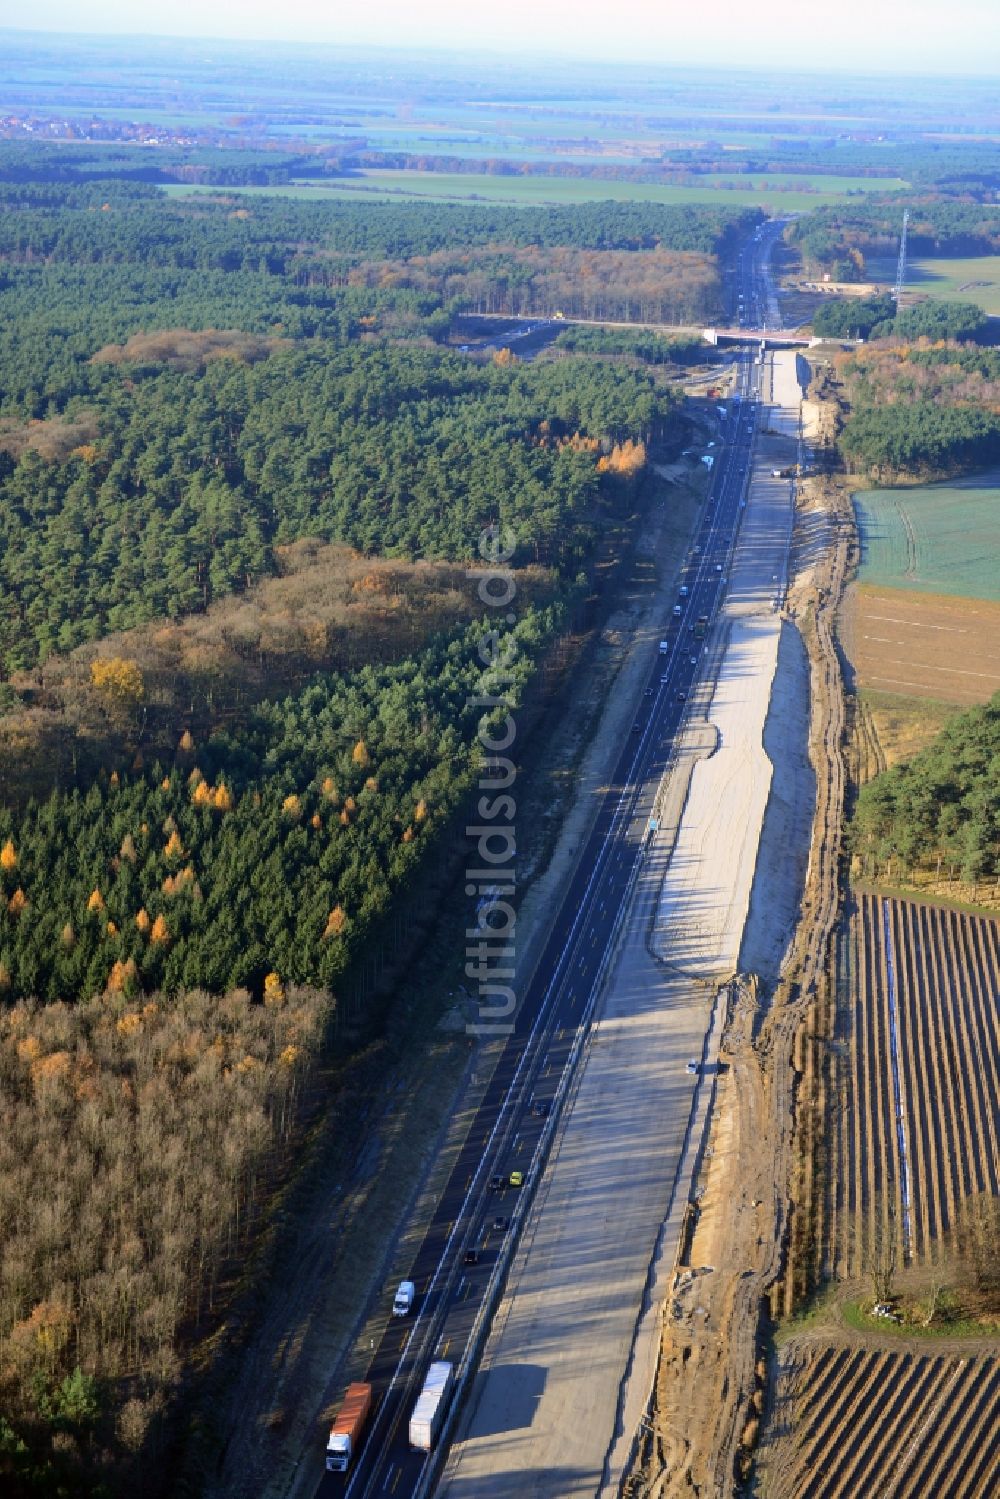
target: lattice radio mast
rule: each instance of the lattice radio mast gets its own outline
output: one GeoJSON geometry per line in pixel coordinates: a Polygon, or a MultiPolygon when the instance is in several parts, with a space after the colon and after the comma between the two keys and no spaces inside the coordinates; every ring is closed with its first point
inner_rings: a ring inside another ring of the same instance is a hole
{"type": "Polygon", "coordinates": [[[906,272],[907,236],[907,229],[909,217],[909,209],[904,210],[897,266],[896,279],[893,294],[893,298],[898,308],[903,290],[906,272]]]}

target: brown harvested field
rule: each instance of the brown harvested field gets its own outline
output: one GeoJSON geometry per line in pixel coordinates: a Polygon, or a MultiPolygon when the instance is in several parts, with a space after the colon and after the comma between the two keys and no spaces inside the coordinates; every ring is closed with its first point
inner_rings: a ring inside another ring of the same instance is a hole
{"type": "Polygon", "coordinates": [[[980,1192],[1000,1193],[1000,923],[987,918],[916,902],[863,894],[851,923],[847,957],[851,972],[838,1007],[836,1047],[838,1077],[833,1093],[839,1104],[827,1115],[832,1170],[827,1173],[825,1212],[827,1267],[840,1277],[860,1276],[875,1233],[875,1218],[894,1223],[902,1265],[935,1262],[967,1199],[980,1192]]]}
{"type": "Polygon", "coordinates": [[[807,1345],[801,1350],[786,1349],[778,1373],[775,1416],[762,1455],[764,1463],[760,1492],[768,1499],[983,1499],[995,1495],[1000,1452],[1000,1360],[990,1357],[963,1358],[925,1353],[868,1351],[856,1346],[807,1345]]]}
{"type": "Polygon", "coordinates": [[[1000,602],[863,585],[850,588],[840,619],[840,638],[855,671],[857,687],[964,705],[985,701],[1000,689],[1000,602]]]}

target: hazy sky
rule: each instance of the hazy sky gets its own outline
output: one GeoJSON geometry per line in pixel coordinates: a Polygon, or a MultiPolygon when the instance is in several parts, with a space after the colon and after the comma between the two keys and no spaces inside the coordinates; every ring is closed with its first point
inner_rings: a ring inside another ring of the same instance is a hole
{"type": "Polygon", "coordinates": [[[152,34],[465,49],[480,48],[516,53],[527,59],[539,51],[640,62],[709,62],[750,66],[796,64],[875,71],[914,71],[989,74],[1000,72],[1000,7],[997,0],[838,0],[827,6],[800,0],[534,0],[274,0],[157,0],[138,8],[133,0],[33,0],[16,18],[25,29],[152,34]]]}

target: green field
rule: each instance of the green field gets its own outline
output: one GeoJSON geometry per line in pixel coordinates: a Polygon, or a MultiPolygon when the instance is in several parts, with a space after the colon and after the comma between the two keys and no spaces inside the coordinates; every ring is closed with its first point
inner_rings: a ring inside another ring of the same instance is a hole
{"type": "Polygon", "coordinates": [[[760,174],[707,173],[698,179],[708,186],[735,183],[757,191],[776,188],[799,191],[807,187],[822,193],[837,194],[864,192],[886,193],[907,190],[912,184],[899,177],[869,177],[834,175],[818,173],[767,173],[760,174]]]}
{"type": "MultiPolygon", "coordinates": [[[[939,299],[975,302],[989,314],[1000,315],[1000,255],[962,258],[916,258],[908,262],[906,287],[909,291],[939,299]]],[[[868,275],[873,279],[891,286],[896,274],[896,260],[890,257],[870,257],[867,264],[868,275]]]]}
{"type": "Polygon", "coordinates": [[[982,478],[958,483],[869,491],[854,495],[862,541],[862,560],[858,578],[861,583],[1000,601],[1000,488],[982,478]]]}
{"type": "MultiPolygon", "coordinates": [[[[719,204],[740,207],[764,206],[777,213],[807,209],[842,200],[846,190],[806,192],[780,186],[765,188],[750,186],[735,191],[718,185],[687,187],[586,178],[419,172],[403,170],[372,170],[322,185],[300,183],[284,187],[226,189],[226,193],[238,191],[323,200],[348,197],[353,199],[410,197],[438,201],[552,205],[612,200],[633,202],[719,204]]],[[[875,184],[884,191],[887,185],[884,179],[816,178],[816,182],[829,181],[850,184],[875,184]]],[[[206,189],[173,184],[165,190],[178,196],[206,189]]],[[[904,186],[896,178],[888,186],[904,186]]]]}

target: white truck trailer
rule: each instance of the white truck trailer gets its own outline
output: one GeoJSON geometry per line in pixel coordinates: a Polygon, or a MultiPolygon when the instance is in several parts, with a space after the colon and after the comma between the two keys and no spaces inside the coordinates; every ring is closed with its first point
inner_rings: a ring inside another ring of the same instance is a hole
{"type": "Polygon", "coordinates": [[[416,1401],[409,1424],[409,1440],[411,1448],[421,1451],[431,1452],[445,1412],[453,1376],[453,1364],[443,1361],[438,1361],[430,1365],[422,1390],[416,1401]]]}

